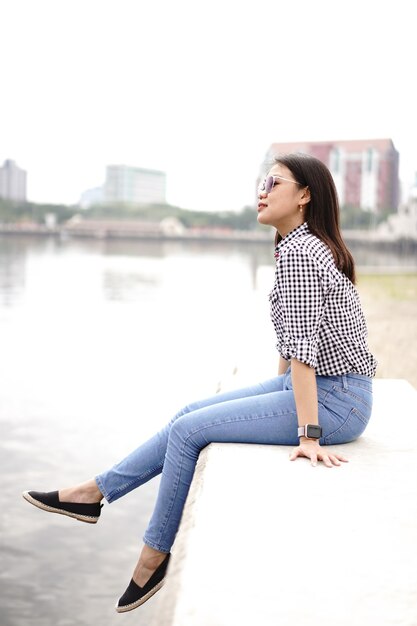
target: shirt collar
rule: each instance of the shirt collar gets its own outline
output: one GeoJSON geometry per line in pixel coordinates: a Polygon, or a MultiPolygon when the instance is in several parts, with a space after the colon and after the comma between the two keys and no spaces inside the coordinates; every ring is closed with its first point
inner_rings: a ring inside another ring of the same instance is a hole
{"type": "Polygon", "coordinates": [[[276,254],[286,245],[291,241],[296,238],[309,232],[308,225],[305,221],[304,223],[297,227],[291,231],[279,242],[275,248],[275,252],[276,254]]]}

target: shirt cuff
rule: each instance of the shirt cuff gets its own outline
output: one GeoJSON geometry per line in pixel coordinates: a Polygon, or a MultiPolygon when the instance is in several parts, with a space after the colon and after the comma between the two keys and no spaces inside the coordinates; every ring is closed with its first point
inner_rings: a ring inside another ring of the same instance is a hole
{"type": "Polygon", "coordinates": [[[302,362],[311,367],[316,368],[317,366],[317,342],[307,339],[294,339],[289,337],[284,339],[281,345],[278,349],[282,357],[287,360],[294,358],[301,362],[302,362]]]}

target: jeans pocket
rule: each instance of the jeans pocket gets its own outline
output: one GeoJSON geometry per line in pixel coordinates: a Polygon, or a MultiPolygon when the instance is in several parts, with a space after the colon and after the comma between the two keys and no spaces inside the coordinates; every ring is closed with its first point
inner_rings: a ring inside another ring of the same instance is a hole
{"type": "Polygon", "coordinates": [[[370,419],[370,410],[365,413],[355,407],[353,407],[346,418],[337,429],[324,437],[324,441],[325,445],[329,445],[347,443],[355,440],[363,433],[370,419]]]}

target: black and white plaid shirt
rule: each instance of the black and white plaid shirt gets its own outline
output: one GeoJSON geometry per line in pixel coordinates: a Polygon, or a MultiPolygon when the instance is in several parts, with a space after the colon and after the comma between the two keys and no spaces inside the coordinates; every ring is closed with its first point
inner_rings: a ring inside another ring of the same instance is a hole
{"type": "Polygon", "coordinates": [[[338,375],[353,372],[371,377],[375,375],[377,363],[367,347],[367,328],[357,290],[348,278],[337,269],[331,251],[325,243],[310,233],[306,222],[292,231],[279,242],[275,250],[276,264],[276,279],[270,295],[271,315],[277,337],[277,348],[281,356],[288,360],[294,358],[314,368],[317,375],[338,375]]]}

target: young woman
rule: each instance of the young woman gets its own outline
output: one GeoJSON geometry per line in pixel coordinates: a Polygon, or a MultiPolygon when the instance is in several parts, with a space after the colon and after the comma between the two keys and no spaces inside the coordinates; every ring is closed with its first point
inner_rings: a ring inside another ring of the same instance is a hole
{"type": "Polygon", "coordinates": [[[91,523],[99,521],[102,498],[111,503],[162,472],[155,509],[143,538],[144,544],[128,587],[116,606],[118,612],[129,611],[141,605],[161,587],[200,450],[212,442],[236,442],[295,446],[288,458],[307,457],[314,467],[319,460],[330,468],[348,460],[344,456],[328,449],[327,445],[351,442],[363,432],[371,415],[373,378],[377,363],[368,350],[366,325],[355,284],[354,262],[342,239],[339,228],[339,209],[336,191],[330,172],[319,160],[306,155],[292,154],[277,157],[259,191],[258,222],[276,228],[276,279],[270,295],[271,315],[277,337],[277,348],[280,356],[278,376],[248,388],[228,392],[191,404],[179,411],[165,427],[115,466],[83,484],[53,492],[24,492],[25,499],[39,508],[91,523]]]}

